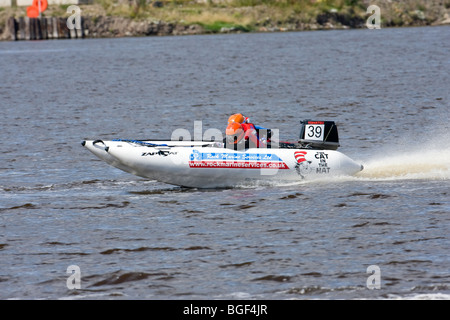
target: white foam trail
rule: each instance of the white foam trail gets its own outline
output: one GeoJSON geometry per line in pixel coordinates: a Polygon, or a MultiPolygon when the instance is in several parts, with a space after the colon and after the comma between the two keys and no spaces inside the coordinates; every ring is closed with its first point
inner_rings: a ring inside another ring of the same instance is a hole
{"type": "Polygon", "coordinates": [[[450,300],[450,294],[434,293],[429,293],[425,294],[417,294],[413,295],[405,296],[390,295],[388,299],[399,300],[450,300]]]}
{"type": "Polygon", "coordinates": [[[364,163],[364,170],[360,172],[357,176],[362,178],[379,179],[417,179],[446,180],[450,179],[450,149],[444,150],[427,150],[406,151],[397,153],[384,153],[382,157],[372,159],[364,163]]]}
{"type": "Polygon", "coordinates": [[[274,186],[285,187],[314,183],[314,184],[334,182],[367,181],[382,181],[405,180],[450,180],[450,148],[444,149],[430,149],[428,150],[419,148],[415,150],[380,152],[382,154],[366,161],[356,161],[364,164],[364,170],[358,173],[354,176],[330,176],[309,180],[307,179],[294,182],[274,182],[274,186]]]}

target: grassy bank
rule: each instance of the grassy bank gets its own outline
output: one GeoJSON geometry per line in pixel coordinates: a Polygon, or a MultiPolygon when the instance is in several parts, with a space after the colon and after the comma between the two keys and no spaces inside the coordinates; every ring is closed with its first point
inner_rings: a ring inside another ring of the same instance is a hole
{"type": "Polygon", "coordinates": [[[381,9],[381,19],[383,24],[387,26],[420,25],[433,24],[445,19],[444,14],[450,10],[450,0],[398,0],[394,1],[382,0],[378,1],[374,0],[200,0],[196,1],[188,0],[166,1],[134,0],[94,0],[94,6],[84,8],[86,13],[100,14],[138,19],[148,19],[189,24],[200,24],[211,30],[218,30],[218,24],[228,27],[234,26],[250,30],[254,30],[261,26],[272,25],[287,26],[300,23],[309,24],[324,22],[328,18],[332,23],[333,17],[337,17],[334,22],[340,24],[349,22],[353,19],[365,21],[369,15],[365,12],[370,4],[377,4],[381,9]]]}
{"type": "MultiPolygon", "coordinates": [[[[85,5],[80,5],[83,17],[89,18],[93,26],[99,21],[105,21],[104,16],[110,19],[117,18],[131,22],[144,21],[156,21],[181,26],[190,26],[195,25],[200,27],[196,32],[214,33],[219,32],[235,32],[324,29],[365,27],[365,22],[369,16],[366,12],[367,7],[372,4],[378,5],[381,9],[381,27],[413,26],[443,24],[450,23],[450,0],[398,0],[394,1],[380,0],[259,0],[183,0],[171,1],[135,0],[92,0],[93,4],[85,5]]],[[[12,16],[17,17],[26,15],[26,7],[0,8],[0,28],[5,28],[6,19],[12,16]]],[[[45,11],[44,16],[68,17],[67,5],[51,6],[45,11]]],[[[120,30],[116,34],[121,34],[120,30]]]]}

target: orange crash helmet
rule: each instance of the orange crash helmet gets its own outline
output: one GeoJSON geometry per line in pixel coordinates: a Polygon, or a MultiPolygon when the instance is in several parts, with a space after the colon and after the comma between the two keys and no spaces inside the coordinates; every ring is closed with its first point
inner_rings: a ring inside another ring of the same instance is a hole
{"type": "Polygon", "coordinates": [[[227,143],[232,144],[236,144],[240,142],[244,136],[245,132],[240,123],[234,122],[232,122],[227,126],[226,131],[226,139],[227,143]]]}
{"type": "Polygon", "coordinates": [[[230,124],[234,122],[239,123],[243,123],[245,119],[243,115],[239,113],[235,114],[234,114],[230,116],[228,120],[228,124],[230,124]]]}

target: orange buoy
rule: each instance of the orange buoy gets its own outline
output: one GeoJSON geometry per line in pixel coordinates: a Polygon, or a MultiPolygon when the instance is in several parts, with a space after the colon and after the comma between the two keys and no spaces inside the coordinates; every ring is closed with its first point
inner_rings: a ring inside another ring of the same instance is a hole
{"type": "Polygon", "coordinates": [[[33,0],[33,2],[32,6],[36,6],[34,7],[39,8],[39,3],[37,2],[40,2],[40,11],[43,12],[47,9],[48,5],[48,4],[47,0],[33,0]]]}
{"type": "Polygon", "coordinates": [[[30,18],[38,18],[39,16],[39,11],[38,7],[30,6],[28,7],[27,8],[27,16],[30,18]]]}
{"type": "Polygon", "coordinates": [[[47,0],[33,0],[33,2],[31,6],[27,7],[27,16],[30,18],[38,18],[40,13],[44,12],[47,8],[48,7],[48,3],[47,0]]]}

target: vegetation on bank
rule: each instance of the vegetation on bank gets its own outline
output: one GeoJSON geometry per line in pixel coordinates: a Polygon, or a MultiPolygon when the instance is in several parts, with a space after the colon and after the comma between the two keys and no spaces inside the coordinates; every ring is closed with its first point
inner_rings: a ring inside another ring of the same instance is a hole
{"type": "MultiPolygon", "coordinates": [[[[378,5],[381,9],[381,21],[382,27],[398,26],[411,26],[441,24],[450,23],[450,0],[397,0],[393,1],[385,0],[165,0],[161,1],[147,0],[91,0],[91,4],[81,6],[82,16],[90,18],[95,23],[101,17],[116,17],[133,21],[161,21],[183,26],[196,25],[201,26],[205,32],[219,32],[234,31],[239,32],[256,31],[348,28],[364,27],[367,19],[370,15],[366,13],[367,7],[372,4],[378,5]]],[[[0,35],[6,23],[6,19],[12,16],[17,17],[26,16],[26,7],[16,7],[14,8],[0,8],[0,35]]],[[[68,5],[52,5],[44,12],[44,16],[68,17],[67,9],[68,5]]]]}
{"type": "Polygon", "coordinates": [[[117,0],[98,0],[101,5],[108,15],[117,16],[127,16],[134,19],[150,19],[173,22],[181,22],[187,24],[200,24],[208,30],[216,31],[224,27],[234,27],[243,31],[256,29],[258,27],[268,25],[283,25],[301,22],[306,23],[315,23],[317,15],[335,10],[363,16],[365,12],[363,1],[355,0],[324,0],[320,1],[302,0],[227,0],[221,1],[217,0],[193,1],[188,0],[166,1],[157,1],[135,0],[130,3],[124,4],[117,3],[117,0]]]}
{"type": "MultiPolygon", "coordinates": [[[[213,30],[217,30],[217,24],[223,24],[229,27],[233,26],[242,28],[244,30],[252,30],[261,26],[274,25],[285,25],[303,23],[308,24],[320,22],[326,20],[341,24],[349,22],[353,19],[365,21],[369,15],[366,12],[368,5],[375,4],[381,7],[381,21],[388,26],[417,25],[431,24],[437,21],[440,16],[445,19],[443,15],[450,10],[450,0],[397,0],[393,1],[387,0],[169,0],[163,1],[141,0],[92,0],[94,5],[99,5],[106,15],[126,17],[134,19],[150,19],[171,22],[181,22],[187,24],[193,24],[197,23],[213,30]]],[[[90,11],[86,6],[85,10],[90,11]]]]}

